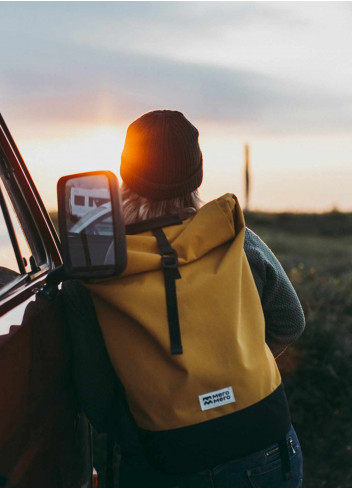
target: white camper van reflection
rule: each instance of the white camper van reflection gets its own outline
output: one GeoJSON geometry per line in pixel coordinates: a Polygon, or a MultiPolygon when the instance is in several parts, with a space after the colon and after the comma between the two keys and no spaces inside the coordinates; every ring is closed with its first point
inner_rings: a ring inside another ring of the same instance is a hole
{"type": "Polygon", "coordinates": [[[105,188],[98,189],[94,188],[90,188],[72,187],[71,192],[71,215],[78,217],[82,217],[95,208],[99,207],[103,204],[110,202],[110,197],[109,190],[105,188]]]}
{"type": "Polygon", "coordinates": [[[108,202],[84,214],[81,219],[70,228],[69,231],[72,234],[79,234],[83,232],[88,235],[98,235],[113,236],[111,204],[110,199],[107,198],[108,202]]]}

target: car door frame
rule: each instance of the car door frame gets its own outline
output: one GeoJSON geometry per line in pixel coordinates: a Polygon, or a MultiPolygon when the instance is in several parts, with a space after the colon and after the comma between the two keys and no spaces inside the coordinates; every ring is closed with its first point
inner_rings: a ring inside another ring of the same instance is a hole
{"type": "MultiPolygon", "coordinates": [[[[32,268],[31,272],[22,275],[20,279],[9,284],[0,300],[0,317],[5,318],[18,307],[24,307],[31,298],[36,299],[30,303],[31,311],[26,310],[30,315],[35,309],[34,305],[40,304],[40,308],[48,309],[54,321],[62,321],[54,311],[56,305],[50,304],[50,299],[54,299],[55,295],[45,294],[45,282],[49,273],[62,264],[60,249],[60,243],[53,224],[14,140],[3,118],[0,113],[0,143],[5,171],[14,174],[15,181],[18,188],[18,198],[22,203],[22,209],[33,236],[45,256],[45,260],[32,268]]],[[[26,460],[20,457],[18,461],[9,460],[8,471],[2,467],[0,472],[4,479],[9,478],[11,484],[25,484],[29,483],[39,487],[41,483],[57,486],[64,485],[71,486],[82,485],[86,487],[92,484],[92,452],[90,428],[85,417],[76,410],[76,402],[73,390],[68,379],[68,351],[63,351],[62,360],[57,356],[55,369],[65,368],[66,385],[63,391],[65,399],[62,405],[69,406],[70,416],[63,424],[67,427],[67,433],[63,433],[63,445],[70,440],[74,443],[79,443],[80,438],[86,446],[82,448],[77,447],[77,467],[73,467],[71,462],[66,477],[61,474],[57,481],[50,479],[50,473],[45,478],[45,466],[40,475],[40,467],[31,467],[30,460],[37,448],[33,445],[32,452],[28,459],[27,452],[31,452],[30,442],[26,447],[26,460]],[[23,468],[23,462],[29,467],[23,468]],[[13,481],[11,474],[15,475],[13,481]]],[[[46,359],[45,354],[45,344],[41,345],[40,328],[36,327],[37,333],[33,334],[31,326],[25,325],[11,331],[8,335],[3,335],[0,349],[6,356],[13,347],[18,350],[20,344],[28,350],[31,358],[31,366],[36,363],[36,356],[42,356],[41,364],[37,362],[41,371],[46,359]],[[33,345],[41,346],[43,351],[38,355],[33,350],[33,345]]],[[[66,343],[67,337],[66,332],[60,332],[61,324],[55,324],[55,336],[62,338],[66,343]]],[[[59,469],[64,472],[69,463],[63,456],[59,469]]],[[[35,407],[41,407],[39,398],[35,407]]],[[[23,432],[30,433],[28,425],[23,432]]],[[[11,446],[11,440],[6,440],[7,446],[11,446]]],[[[61,349],[66,348],[66,344],[61,343],[61,349]]],[[[46,421],[44,416],[42,422],[44,428],[46,421]]],[[[37,384],[41,382],[39,372],[37,384]]],[[[0,439],[0,448],[3,443],[0,439]]],[[[17,366],[13,365],[15,371],[17,366]]],[[[10,365],[11,360],[6,365],[10,365]]]]}

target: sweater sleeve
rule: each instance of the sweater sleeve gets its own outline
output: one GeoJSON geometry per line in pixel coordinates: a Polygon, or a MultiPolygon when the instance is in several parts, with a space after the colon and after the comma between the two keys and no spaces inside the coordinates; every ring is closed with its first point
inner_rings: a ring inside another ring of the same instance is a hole
{"type": "Polygon", "coordinates": [[[244,249],[260,296],[264,314],[266,327],[266,339],[269,346],[274,345],[288,345],[294,342],[299,338],[303,331],[305,326],[305,320],[303,311],[295,290],[278,260],[266,244],[252,231],[246,228],[244,249]]]}

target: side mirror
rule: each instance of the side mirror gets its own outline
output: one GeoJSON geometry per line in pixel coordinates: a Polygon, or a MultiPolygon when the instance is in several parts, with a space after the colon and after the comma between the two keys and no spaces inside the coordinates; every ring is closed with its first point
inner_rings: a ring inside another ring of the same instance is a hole
{"type": "Polygon", "coordinates": [[[121,205],[118,182],[116,177],[112,172],[104,171],[96,171],[65,176],[59,179],[57,186],[58,200],[58,216],[64,266],[65,277],[84,279],[93,278],[105,278],[122,273],[127,263],[125,227],[121,209],[121,205]]]}

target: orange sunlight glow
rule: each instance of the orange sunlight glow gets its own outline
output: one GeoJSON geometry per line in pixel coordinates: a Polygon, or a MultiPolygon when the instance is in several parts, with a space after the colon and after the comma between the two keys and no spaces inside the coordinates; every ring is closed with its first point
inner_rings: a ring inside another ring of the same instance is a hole
{"type": "MultiPolygon", "coordinates": [[[[203,153],[204,167],[204,179],[200,191],[200,197],[205,202],[214,199],[227,192],[235,193],[244,206],[243,146],[247,141],[250,145],[252,176],[251,209],[270,211],[322,212],[331,210],[335,206],[344,211],[350,211],[352,207],[350,192],[352,153],[352,142],[344,137],[327,139],[321,138],[301,140],[296,138],[288,139],[281,138],[244,140],[234,134],[221,134],[209,130],[205,124],[197,123],[200,134],[200,145],[203,153]]],[[[16,138],[18,146],[31,173],[46,206],[50,210],[57,210],[56,189],[57,180],[63,175],[96,170],[111,170],[120,179],[119,173],[120,161],[126,133],[126,126],[101,125],[87,129],[76,129],[72,134],[55,138],[37,139],[16,138]]]]}
{"type": "Polygon", "coordinates": [[[77,132],[71,137],[47,139],[42,140],[36,139],[18,141],[19,148],[47,209],[52,210],[57,209],[56,190],[56,183],[60,177],[69,174],[100,170],[110,170],[119,177],[120,158],[124,143],[125,129],[114,126],[99,126],[99,127],[77,132]]]}

